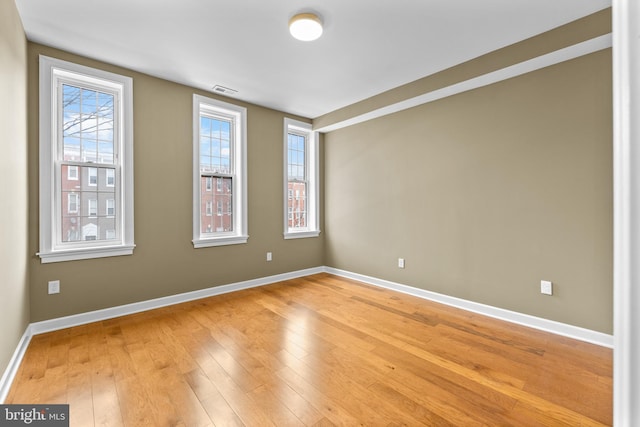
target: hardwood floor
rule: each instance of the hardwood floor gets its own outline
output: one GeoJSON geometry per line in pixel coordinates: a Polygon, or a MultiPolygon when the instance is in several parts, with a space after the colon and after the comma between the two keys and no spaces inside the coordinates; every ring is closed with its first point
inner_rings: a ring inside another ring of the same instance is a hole
{"type": "Polygon", "coordinates": [[[70,403],[71,426],[317,426],[350,425],[381,426],[419,425],[446,426],[595,426],[612,424],[612,350],[492,319],[327,274],[320,274],[40,335],[32,339],[6,403],[70,403]]]}

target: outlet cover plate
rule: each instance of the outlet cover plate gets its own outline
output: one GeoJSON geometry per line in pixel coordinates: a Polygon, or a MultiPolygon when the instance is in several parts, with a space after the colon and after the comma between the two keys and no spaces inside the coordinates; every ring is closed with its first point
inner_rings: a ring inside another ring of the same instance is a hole
{"type": "Polygon", "coordinates": [[[545,295],[553,295],[553,287],[552,282],[543,280],[541,280],[540,285],[540,292],[545,295]]]}
{"type": "Polygon", "coordinates": [[[60,293],[60,281],[58,280],[54,280],[56,281],[49,281],[48,284],[48,294],[56,294],[60,293]]]}

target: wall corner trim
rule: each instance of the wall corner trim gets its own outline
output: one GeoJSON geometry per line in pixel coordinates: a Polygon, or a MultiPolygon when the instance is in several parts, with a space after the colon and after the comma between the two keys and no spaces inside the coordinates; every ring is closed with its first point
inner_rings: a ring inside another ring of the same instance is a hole
{"type": "Polygon", "coordinates": [[[403,293],[468,311],[531,328],[582,341],[609,348],[613,348],[613,336],[608,334],[533,316],[495,307],[421,289],[410,286],[368,276],[329,267],[325,267],[326,272],[332,274],[403,293]]]}

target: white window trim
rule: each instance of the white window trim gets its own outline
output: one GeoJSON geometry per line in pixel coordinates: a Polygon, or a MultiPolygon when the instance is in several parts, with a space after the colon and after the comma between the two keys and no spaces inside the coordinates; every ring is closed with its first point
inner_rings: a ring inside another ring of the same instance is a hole
{"type": "Polygon", "coordinates": [[[194,248],[199,248],[246,243],[248,239],[247,182],[247,109],[233,104],[194,94],[193,99],[193,241],[194,248]],[[235,125],[233,147],[234,176],[232,192],[233,208],[233,232],[219,232],[204,234],[200,232],[201,216],[201,185],[200,162],[200,111],[208,111],[214,114],[219,114],[233,117],[235,125]]]}
{"type": "Polygon", "coordinates": [[[39,72],[39,125],[40,131],[39,154],[40,246],[38,255],[43,263],[47,263],[127,255],[131,255],[135,247],[134,241],[133,182],[133,80],[129,77],[124,76],[40,55],[39,72]],[[58,79],[64,77],[72,77],[100,87],[109,87],[120,92],[118,153],[120,157],[120,167],[115,175],[122,174],[120,190],[117,196],[121,201],[119,208],[120,239],[109,241],[82,241],[62,245],[57,243],[56,230],[60,207],[60,200],[55,200],[56,184],[61,178],[54,165],[57,155],[57,149],[54,145],[58,125],[57,118],[53,116],[58,95],[52,91],[58,79]]]}
{"type": "Polygon", "coordinates": [[[313,131],[311,124],[287,118],[284,119],[283,158],[284,162],[283,169],[284,173],[283,192],[283,213],[284,239],[290,239],[314,237],[318,237],[320,233],[319,186],[319,133],[313,131]],[[307,228],[296,230],[290,230],[288,224],[288,201],[289,197],[288,180],[288,132],[293,131],[300,133],[305,133],[307,142],[306,153],[306,158],[308,178],[308,185],[307,228]]]}

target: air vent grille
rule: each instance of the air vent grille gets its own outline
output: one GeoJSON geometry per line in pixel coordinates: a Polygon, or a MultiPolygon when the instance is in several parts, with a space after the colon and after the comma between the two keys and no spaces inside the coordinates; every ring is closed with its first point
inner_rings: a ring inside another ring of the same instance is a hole
{"type": "Polygon", "coordinates": [[[234,95],[239,91],[230,88],[219,85],[215,85],[213,88],[213,91],[220,94],[229,95],[234,95]]]}

